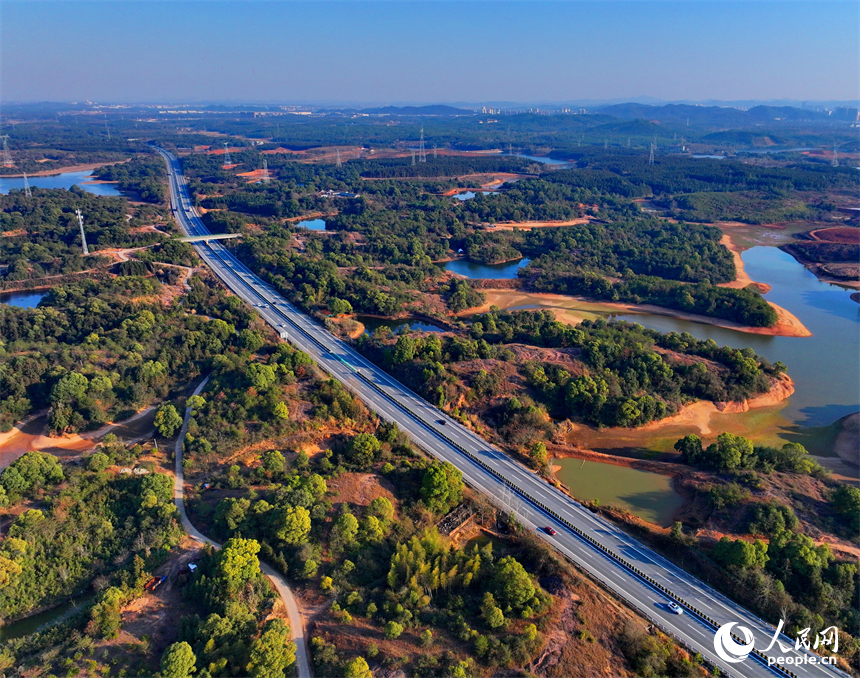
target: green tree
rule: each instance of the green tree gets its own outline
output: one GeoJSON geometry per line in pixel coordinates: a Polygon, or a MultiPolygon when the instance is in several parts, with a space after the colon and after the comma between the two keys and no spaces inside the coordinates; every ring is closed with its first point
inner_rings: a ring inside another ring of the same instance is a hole
{"type": "Polygon", "coordinates": [[[349,455],[352,461],[363,467],[369,466],[375,459],[381,450],[381,444],[374,434],[360,433],[351,440],[349,448],[349,455]]]}
{"type": "Polygon", "coordinates": [[[749,466],[750,459],[754,459],[754,449],[752,441],[740,436],[729,433],[724,433],[719,435],[716,442],[708,446],[704,454],[704,465],[709,468],[720,471],[733,470],[749,466]]]}
{"type": "Polygon", "coordinates": [[[258,390],[264,390],[274,385],[277,379],[275,370],[272,366],[254,362],[247,367],[246,375],[251,385],[258,390]]]}
{"type": "Polygon", "coordinates": [[[250,660],[247,668],[249,675],[255,678],[283,678],[286,669],[294,663],[296,649],[295,645],[291,640],[291,630],[286,622],[277,618],[271,620],[267,623],[261,636],[253,641],[250,651],[250,660]]]}
{"type": "Polygon", "coordinates": [[[768,546],[762,541],[749,542],[742,540],[732,540],[727,537],[723,537],[714,548],[713,555],[714,559],[727,567],[734,567],[742,569],[760,568],[765,566],[769,558],[767,554],[768,546]]]}
{"type": "Polygon", "coordinates": [[[342,513],[335,522],[332,531],[334,539],[341,545],[348,545],[353,543],[357,536],[359,528],[359,523],[355,516],[350,513],[342,513]]]}
{"type": "Polygon", "coordinates": [[[310,512],[305,508],[301,506],[293,506],[279,512],[278,523],[276,531],[276,536],[287,544],[296,545],[304,542],[309,534],[311,526],[310,512]]]}
{"type": "Polygon", "coordinates": [[[502,627],[506,625],[506,621],[502,610],[496,604],[495,598],[491,592],[485,592],[481,607],[482,615],[490,628],[494,629],[502,627]]]}
{"type": "Polygon", "coordinates": [[[171,404],[163,404],[157,410],[154,422],[155,427],[163,437],[170,438],[182,427],[183,421],[175,406],[171,404]]]}
{"type": "Polygon", "coordinates": [[[501,604],[517,609],[522,608],[535,594],[536,590],[531,577],[517,560],[509,555],[499,560],[495,568],[494,580],[496,596],[501,604]]]}
{"type": "Polygon", "coordinates": [[[390,500],[385,497],[381,496],[371,501],[367,510],[368,514],[376,517],[384,521],[389,521],[393,519],[394,515],[394,508],[390,500]]]}
{"type": "Polygon", "coordinates": [[[338,298],[332,298],[329,302],[329,306],[333,315],[345,315],[353,313],[353,307],[348,301],[338,298]]]}
{"type": "Polygon", "coordinates": [[[682,462],[692,465],[698,465],[701,461],[704,453],[702,442],[700,438],[694,434],[690,434],[679,440],[674,444],[674,449],[680,453],[682,462]]]}
{"type": "Polygon", "coordinates": [[[110,458],[103,452],[98,451],[87,457],[87,467],[89,470],[98,472],[106,469],[110,464],[110,458]]]}
{"type": "Polygon", "coordinates": [[[344,668],[344,678],[372,678],[372,673],[367,662],[363,657],[359,656],[347,662],[344,668]]]}
{"type": "Polygon", "coordinates": [[[545,443],[538,441],[531,447],[531,457],[539,468],[544,468],[548,464],[549,458],[548,452],[545,443]]]}
{"type": "Polygon", "coordinates": [[[244,329],[240,332],[239,339],[239,345],[241,348],[253,353],[259,350],[266,343],[263,337],[259,332],[248,329],[244,329]]]}
{"type": "Polygon", "coordinates": [[[263,470],[270,476],[283,473],[285,469],[286,460],[283,454],[278,450],[267,450],[262,456],[261,461],[263,470]]]}
{"type": "Polygon", "coordinates": [[[260,573],[259,561],[257,555],[260,550],[260,544],[255,540],[251,539],[231,538],[224,545],[221,551],[216,554],[216,564],[215,569],[216,575],[223,581],[228,593],[236,593],[249,581],[257,577],[260,573]]]}
{"type": "Polygon", "coordinates": [[[393,640],[399,637],[402,633],[404,629],[403,625],[395,621],[391,620],[386,623],[384,627],[384,635],[388,640],[393,640]]]}
{"type": "Polygon", "coordinates": [[[846,523],[850,532],[856,535],[860,532],[860,489],[853,486],[841,484],[832,495],[831,503],[833,508],[846,523]]]}
{"type": "Polygon", "coordinates": [[[431,510],[440,513],[444,513],[462,501],[463,486],[462,473],[448,462],[434,462],[425,471],[422,481],[421,492],[422,499],[431,510]]]}
{"type": "Polygon", "coordinates": [[[187,678],[195,671],[196,657],[191,647],[188,643],[183,641],[174,643],[167,648],[162,656],[160,667],[160,674],[161,678],[187,678]]]}
{"type": "Polygon", "coordinates": [[[290,414],[289,409],[286,403],[280,400],[274,407],[272,413],[277,419],[283,420],[287,420],[290,418],[290,414]]]}

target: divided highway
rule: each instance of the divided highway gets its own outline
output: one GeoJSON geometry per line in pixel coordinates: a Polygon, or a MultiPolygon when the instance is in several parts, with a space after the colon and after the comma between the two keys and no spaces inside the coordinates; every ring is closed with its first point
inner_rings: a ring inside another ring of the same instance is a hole
{"type": "MultiPolygon", "coordinates": [[[[732,621],[752,631],[757,652],[765,649],[772,641],[775,628],[713,590],[568,497],[547,482],[435,408],[382,371],[299,310],[244,265],[217,241],[193,243],[196,251],[210,268],[232,291],[252,306],[282,337],[310,355],[320,367],[354,392],[383,419],[397,423],[423,450],[460,468],[468,485],[516,511],[519,521],[637,610],[730,675],[744,678],[758,676],[836,677],[846,675],[830,665],[802,663],[819,658],[811,652],[794,649],[794,640],[781,635],[780,641],[791,648],[783,654],[777,642],[763,655],[759,652],[738,663],[724,661],[714,652],[715,629],[732,621]],[[785,670],[768,666],[767,657],[788,660],[785,670]],[[675,615],[668,606],[674,600],[684,612],[675,615]],[[558,532],[552,537],[542,530],[550,526],[558,532]]],[[[171,210],[187,236],[206,236],[209,232],[199,218],[191,202],[177,157],[159,148],[169,170],[171,210]]]]}

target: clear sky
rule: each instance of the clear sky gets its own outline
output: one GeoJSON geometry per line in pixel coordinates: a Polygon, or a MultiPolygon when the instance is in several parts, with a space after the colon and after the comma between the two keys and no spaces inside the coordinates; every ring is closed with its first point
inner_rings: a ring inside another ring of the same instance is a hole
{"type": "Polygon", "coordinates": [[[198,101],[407,103],[414,102],[544,102],[648,96],[666,100],[744,99],[847,100],[859,97],[860,2],[855,1],[662,2],[657,0],[584,2],[349,2],[159,1],[67,2],[3,0],[0,18],[0,101],[63,101],[194,102],[198,101]]]}

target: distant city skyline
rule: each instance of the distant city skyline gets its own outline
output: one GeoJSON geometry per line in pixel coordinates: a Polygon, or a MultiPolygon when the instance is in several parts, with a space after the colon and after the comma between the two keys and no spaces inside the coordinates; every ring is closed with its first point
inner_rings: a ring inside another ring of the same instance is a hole
{"type": "Polygon", "coordinates": [[[557,103],[630,101],[747,102],[856,102],[860,95],[860,2],[661,2],[253,2],[24,2],[4,0],[0,13],[0,102],[54,101],[303,103],[310,105],[352,105],[446,103],[533,105],[557,103]]]}

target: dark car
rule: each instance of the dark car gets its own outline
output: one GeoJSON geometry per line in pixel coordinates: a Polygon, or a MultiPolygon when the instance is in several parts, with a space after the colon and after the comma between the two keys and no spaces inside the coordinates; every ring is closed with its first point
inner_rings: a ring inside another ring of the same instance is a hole
{"type": "Polygon", "coordinates": [[[446,425],[446,421],[443,419],[438,419],[437,418],[436,423],[442,425],[446,425]]]}
{"type": "Polygon", "coordinates": [[[548,526],[544,528],[544,531],[551,536],[555,536],[558,532],[553,528],[548,526]]]}

